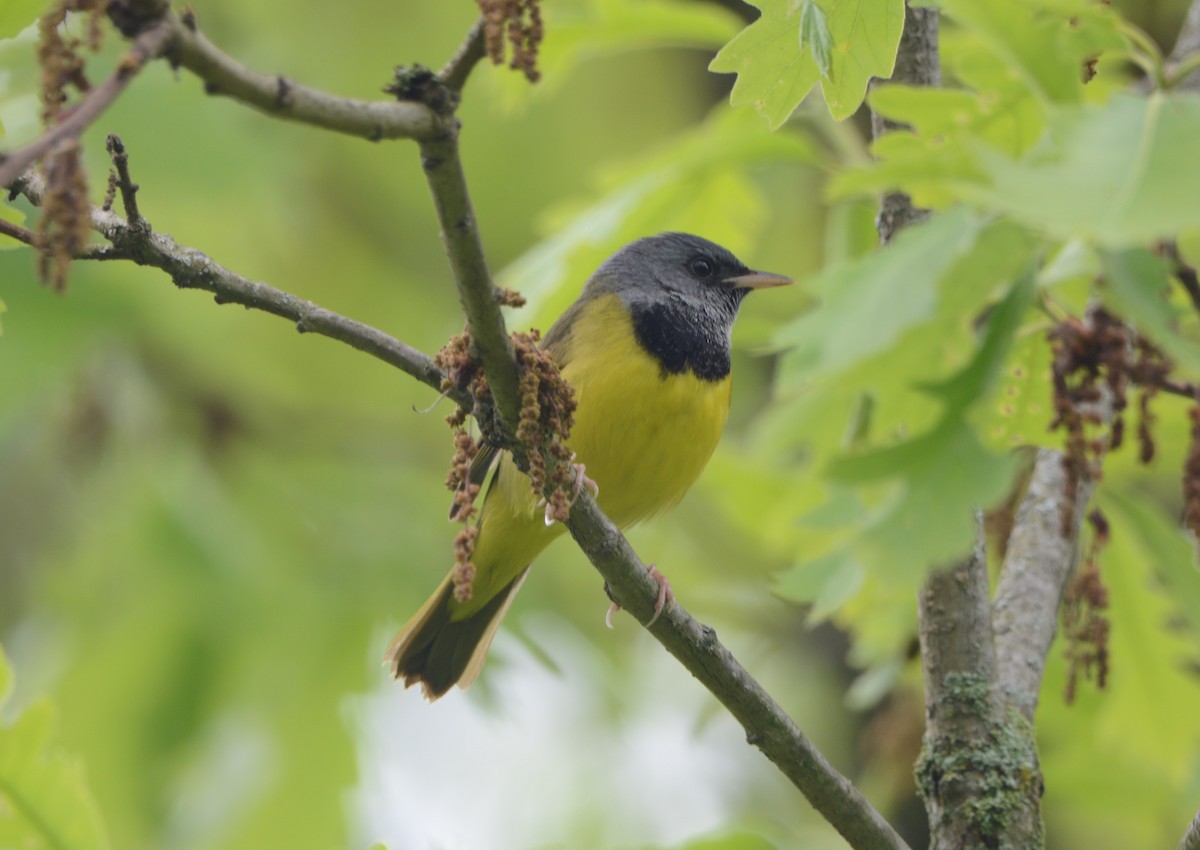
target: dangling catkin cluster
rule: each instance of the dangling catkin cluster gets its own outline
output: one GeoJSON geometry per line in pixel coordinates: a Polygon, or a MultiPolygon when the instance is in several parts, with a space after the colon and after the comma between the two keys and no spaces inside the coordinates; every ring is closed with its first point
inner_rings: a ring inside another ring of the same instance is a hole
{"type": "Polygon", "coordinates": [[[517,433],[518,442],[526,449],[527,473],[534,492],[539,498],[544,494],[548,503],[547,520],[566,522],[576,485],[576,471],[571,453],[566,445],[573,423],[576,404],[573,390],[562,378],[548,352],[538,346],[539,333],[535,330],[528,333],[513,333],[512,339],[520,371],[521,415],[517,433]],[[551,463],[547,478],[547,457],[551,463]]]}
{"type": "MultiPolygon", "coordinates": [[[[86,174],[83,166],[81,146],[77,138],[67,138],[54,147],[43,159],[43,169],[46,179],[45,201],[38,227],[38,274],[43,283],[49,283],[58,292],[65,290],[70,261],[85,246],[90,227],[90,207],[86,174]]],[[[85,47],[93,51],[99,49],[102,31],[101,24],[107,4],[104,0],[56,0],[39,20],[38,61],[41,69],[40,96],[43,106],[41,119],[48,129],[58,122],[69,99],[68,90],[73,88],[84,94],[91,88],[84,71],[85,63],[80,51],[85,47]],[[68,12],[86,14],[84,37],[68,36],[64,30],[68,12]]]]}
{"type": "Polygon", "coordinates": [[[1100,511],[1094,509],[1088,517],[1094,533],[1087,557],[1065,589],[1061,608],[1068,672],[1065,698],[1068,705],[1074,701],[1080,676],[1088,680],[1095,679],[1098,688],[1105,689],[1109,670],[1109,645],[1110,623],[1105,613],[1109,603],[1109,593],[1100,573],[1099,554],[1109,540],[1109,524],[1100,511]]]}
{"type": "MultiPolygon", "coordinates": [[[[459,602],[470,600],[475,569],[472,559],[478,529],[470,524],[476,512],[474,502],[480,487],[470,482],[470,466],[480,447],[467,429],[467,412],[461,407],[457,407],[446,419],[454,434],[455,453],[445,484],[454,494],[454,505],[450,515],[463,525],[454,542],[453,595],[459,602]]],[[[442,388],[446,390],[456,386],[470,386],[473,392],[482,392],[486,386],[481,373],[469,354],[469,337],[465,332],[452,338],[434,358],[434,362],[447,373],[442,388]]]]}
{"type": "Polygon", "coordinates": [[[544,34],[539,0],[476,0],[483,16],[486,53],[495,65],[504,63],[506,41],[511,50],[510,68],[521,70],[530,82],[536,82],[541,76],[536,67],[539,47],[544,34]]]}
{"type": "Polygon", "coordinates": [[[88,91],[90,86],[84,73],[84,61],[79,50],[85,46],[94,52],[100,48],[102,32],[101,24],[107,4],[104,0],[56,0],[39,20],[39,40],[37,55],[42,72],[40,96],[43,104],[42,121],[47,128],[54,123],[68,99],[67,89],[72,86],[82,93],[88,91]],[[85,26],[86,32],[83,38],[65,35],[63,28],[68,12],[83,13],[87,15],[85,26]]]}
{"type": "MultiPolygon", "coordinates": [[[[539,347],[540,334],[534,329],[527,333],[518,332],[510,335],[520,376],[521,411],[516,435],[518,464],[525,470],[536,497],[547,499],[547,521],[565,521],[580,478],[566,443],[573,423],[575,408],[574,392],[561,376],[549,353],[539,347]]],[[[445,419],[454,433],[455,452],[445,485],[455,494],[451,517],[464,524],[454,543],[453,594],[459,602],[470,599],[475,569],[472,560],[478,529],[470,523],[477,513],[475,504],[480,485],[471,482],[471,467],[480,447],[467,428],[468,413],[460,406],[445,419]]],[[[465,332],[450,339],[433,360],[446,374],[442,389],[466,389],[478,401],[490,398],[490,390],[479,364],[470,355],[470,336],[465,332]]],[[[520,306],[525,300],[512,290],[497,290],[497,299],[503,306],[520,306]]]]}
{"type": "Polygon", "coordinates": [[[1140,387],[1138,434],[1140,461],[1147,464],[1156,452],[1151,430],[1154,420],[1149,404],[1171,370],[1171,363],[1152,343],[1136,334],[1118,318],[1103,308],[1090,309],[1085,320],[1068,318],[1051,329],[1048,335],[1054,354],[1052,370],[1055,417],[1050,426],[1051,430],[1061,428],[1068,432],[1064,449],[1065,489],[1061,519],[1063,536],[1071,536],[1077,488],[1082,480],[1098,481],[1102,475],[1101,462],[1106,453],[1118,449],[1124,443],[1125,415],[1130,385],[1140,387]],[[1107,404],[1112,410],[1107,435],[1102,430],[1089,436],[1089,430],[1102,429],[1106,419],[1103,412],[1107,404]]]}
{"type": "Polygon", "coordinates": [[[82,149],[78,139],[68,138],[58,143],[45,157],[43,162],[46,184],[42,213],[38,221],[37,238],[37,270],[40,281],[51,285],[56,292],[65,292],[70,262],[86,245],[91,224],[91,208],[88,196],[88,184],[82,161],[82,149]]]}

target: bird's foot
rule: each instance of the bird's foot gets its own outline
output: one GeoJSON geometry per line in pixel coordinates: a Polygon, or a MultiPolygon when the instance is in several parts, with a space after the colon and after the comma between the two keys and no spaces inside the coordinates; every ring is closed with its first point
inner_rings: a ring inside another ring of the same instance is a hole
{"type": "Polygon", "coordinates": [[[597,498],[599,494],[599,486],[595,481],[586,475],[586,468],[584,464],[580,463],[574,463],[574,480],[572,501],[572,505],[581,492],[585,489],[591,493],[593,498],[597,498]]]}
{"type": "MultiPolygon", "coordinates": [[[[647,564],[646,568],[659,587],[654,609],[654,614],[645,625],[648,629],[658,620],[667,604],[674,602],[674,596],[669,580],[657,568],[654,564],[647,564]]],[[[606,614],[605,621],[608,628],[613,628],[612,621],[612,616],[622,608],[614,599],[611,604],[606,614]]],[[[611,600],[611,592],[606,583],[605,589],[611,600]]]]}

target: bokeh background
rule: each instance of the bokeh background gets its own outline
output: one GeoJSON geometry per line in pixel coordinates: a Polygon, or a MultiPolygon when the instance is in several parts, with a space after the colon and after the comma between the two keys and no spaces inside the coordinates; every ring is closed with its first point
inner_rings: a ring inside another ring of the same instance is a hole
{"type": "MultiPolygon", "coordinates": [[[[435,394],[397,371],[333,341],[298,334],[287,322],[176,289],[162,273],[122,264],[76,264],[64,296],[37,285],[29,250],[0,250],[0,558],[0,638],[18,674],[9,715],[45,694],[58,703],[58,740],[83,762],[116,848],[453,847],[844,847],[699,687],[628,617],[605,630],[602,581],[567,540],[545,554],[515,604],[480,683],[433,706],[388,681],[380,660],[392,631],[421,603],[452,563],[444,477],[451,449],[435,394]]],[[[744,22],[719,4],[549,0],[542,83],[532,87],[510,71],[480,65],[464,95],[462,151],[488,256],[501,278],[532,296],[512,324],[547,326],[601,259],[632,237],[688,229],[728,245],[750,265],[798,277],[870,248],[874,240],[870,202],[826,203],[822,189],[831,165],[866,157],[862,121],[834,124],[812,103],[775,135],[755,113],[726,105],[732,79],[705,70],[713,54],[744,22]]],[[[85,136],[95,198],[103,193],[105,132],[122,136],[150,223],[235,270],[382,329],[430,354],[463,326],[414,145],[363,142],[265,118],[155,63],[85,136]]],[[[800,287],[750,298],[735,333],[735,407],[726,439],[701,483],[676,512],[630,534],[638,551],[669,574],[678,599],[716,630],[826,752],[919,846],[924,831],[910,776],[921,733],[919,673],[911,660],[875,686],[847,662],[848,640],[828,623],[808,629],[804,610],[773,595],[773,577],[792,563],[787,520],[768,489],[773,459],[756,450],[756,415],[769,399],[774,360],[762,347],[777,324],[810,307],[800,287]]],[[[204,33],[247,64],[345,95],[376,98],[396,64],[442,65],[476,17],[473,3],[195,0],[204,33]]],[[[1087,708],[1063,708],[1061,662],[1054,663],[1044,696],[1051,845],[1129,847],[1176,840],[1197,781],[1192,767],[1165,778],[1135,759],[1108,773],[1095,768],[1087,708]]],[[[37,134],[32,32],[0,45],[0,115],[10,147],[37,134]]],[[[1128,0],[1124,12],[1169,45],[1186,5],[1181,0],[1128,0]]],[[[94,63],[99,78],[119,51],[112,40],[94,63]]]]}

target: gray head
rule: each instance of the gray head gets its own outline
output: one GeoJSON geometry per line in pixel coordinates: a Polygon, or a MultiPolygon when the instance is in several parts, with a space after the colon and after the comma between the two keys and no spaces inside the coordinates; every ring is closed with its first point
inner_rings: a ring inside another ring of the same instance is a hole
{"type": "Polygon", "coordinates": [[[725,377],[730,369],[729,343],[732,326],[743,298],[752,289],[779,286],[793,282],[785,276],[752,271],[728,250],[702,238],[684,233],[666,233],[632,242],[608,259],[589,280],[580,298],[581,303],[606,294],[616,294],[631,311],[636,338],[646,350],[660,361],[664,375],[688,371],[714,381],[725,377]]]}
{"type": "Polygon", "coordinates": [[[583,292],[585,299],[607,293],[617,294],[630,309],[650,305],[674,304],[698,311],[719,322],[727,332],[732,324],[742,300],[751,289],[784,285],[792,281],[782,276],[752,271],[728,250],[708,240],[689,234],[672,232],[640,239],[625,246],[603,263],[589,281],[583,292]]]}

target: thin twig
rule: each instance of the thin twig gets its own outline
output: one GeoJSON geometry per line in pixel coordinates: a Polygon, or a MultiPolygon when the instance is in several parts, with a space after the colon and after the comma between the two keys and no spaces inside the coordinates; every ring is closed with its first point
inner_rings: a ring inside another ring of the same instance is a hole
{"type": "Polygon", "coordinates": [[[1163,392],[1196,401],[1200,400],[1200,388],[1196,384],[1179,382],[1168,379],[1164,379],[1156,385],[1163,392]]]}
{"type": "Polygon", "coordinates": [[[116,185],[121,194],[123,206],[126,212],[125,218],[130,225],[136,228],[149,228],[148,223],[141,215],[137,205],[136,194],[139,188],[138,184],[134,183],[131,177],[128,165],[128,155],[120,138],[114,134],[109,134],[106,138],[106,148],[112,161],[116,174],[116,185]]]}
{"type": "Polygon", "coordinates": [[[121,56],[113,73],[101,83],[90,90],[77,105],[71,108],[64,118],[27,146],[6,155],[0,154],[0,187],[6,187],[29,166],[65,139],[76,137],[110,106],[144,65],[167,49],[174,32],[169,21],[164,20],[156,23],[137,36],[126,53],[121,56]]]}
{"type": "MultiPolygon", "coordinates": [[[[270,313],[291,320],[301,333],[314,333],[337,340],[390,364],[440,392],[445,375],[428,356],[379,330],[262,283],[250,280],[229,270],[195,249],[178,245],[170,235],[132,226],[113,212],[93,206],[91,214],[93,229],[109,240],[112,246],[87,250],[79,256],[83,259],[106,260],[126,260],[165,271],[180,288],[204,290],[213,293],[218,304],[236,304],[270,313]]],[[[40,205],[44,189],[42,177],[29,171],[14,183],[16,190],[36,205],[40,205]]],[[[453,388],[446,394],[459,404],[469,408],[473,402],[466,393],[453,388]]]]}
{"type": "Polygon", "coordinates": [[[464,41],[452,58],[438,74],[438,78],[447,89],[457,94],[461,93],[468,77],[475,66],[485,56],[484,20],[480,17],[469,31],[464,41]]]}
{"type": "Polygon", "coordinates": [[[29,246],[36,246],[36,237],[34,233],[28,229],[0,217],[0,234],[10,237],[29,246]]]}
{"type": "Polygon", "coordinates": [[[172,24],[176,36],[168,56],[172,63],[188,70],[204,81],[206,93],[234,98],[273,116],[375,141],[386,139],[428,139],[443,132],[442,119],[426,105],[412,101],[368,101],[334,96],[295,82],[281,75],[268,75],[252,70],[226,54],[210,42],[196,27],[194,16],[187,14],[183,20],[169,12],[165,18],[172,24]]]}

